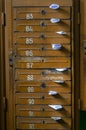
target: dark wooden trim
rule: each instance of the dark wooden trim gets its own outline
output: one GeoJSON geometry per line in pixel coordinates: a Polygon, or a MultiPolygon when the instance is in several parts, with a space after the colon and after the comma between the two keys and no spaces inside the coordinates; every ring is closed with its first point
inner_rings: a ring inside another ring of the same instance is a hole
{"type": "Polygon", "coordinates": [[[79,106],[79,102],[78,102],[80,98],[80,24],[78,20],[79,20],[80,6],[80,1],[78,0],[74,0],[73,4],[74,10],[74,22],[73,20],[74,26],[74,96],[75,100],[74,105],[74,111],[75,109],[74,115],[75,119],[74,120],[74,130],[79,130],[79,123],[80,125],[79,120],[79,113],[80,111],[79,106]]]}
{"type": "Polygon", "coordinates": [[[5,54],[4,49],[4,26],[2,24],[2,12],[4,12],[4,8],[5,2],[4,0],[0,0],[0,130],[5,130],[5,111],[4,104],[4,100],[3,100],[5,96],[5,83],[4,85],[5,81],[4,76],[4,70],[5,72],[4,67],[4,52],[5,54]]]}

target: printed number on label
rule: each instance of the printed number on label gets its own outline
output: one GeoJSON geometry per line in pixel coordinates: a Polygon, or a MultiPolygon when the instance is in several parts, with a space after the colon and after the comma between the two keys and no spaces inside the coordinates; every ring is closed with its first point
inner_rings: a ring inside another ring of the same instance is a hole
{"type": "Polygon", "coordinates": [[[31,38],[26,38],[26,44],[33,44],[33,39],[31,38]]]}
{"type": "Polygon", "coordinates": [[[28,99],[28,103],[30,104],[34,104],[34,99],[28,99]]]}
{"type": "Polygon", "coordinates": [[[26,14],[26,18],[27,20],[32,19],[33,19],[33,14],[26,14]]]}
{"type": "Polygon", "coordinates": [[[32,50],[28,51],[28,50],[24,53],[26,53],[26,56],[33,56],[33,54],[32,50]]]}
{"type": "Polygon", "coordinates": [[[28,81],[32,81],[34,79],[33,76],[34,75],[28,75],[27,78],[28,81]]]}
{"type": "Polygon", "coordinates": [[[33,67],[33,63],[27,63],[27,67],[26,65],[27,68],[32,68],[33,67]]]}
{"type": "Polygon", "coordinates": [[[26,26],[26,32],[32,32],[33,30],[31,26],[26,26]]]}
{"type": "Polygon", "coordinates": [[[28,92],[34,92],[34,87],[28,87],[28,92]]]}
{"type": "Polygon", "coordinates": [[[34,129],[34,124],[29,124],[29,129],[34,129]]]}
{"type": "Polygon", "coordinates": [[[29,111],[29,116],[33,116],[33,111],[29,111]]]}

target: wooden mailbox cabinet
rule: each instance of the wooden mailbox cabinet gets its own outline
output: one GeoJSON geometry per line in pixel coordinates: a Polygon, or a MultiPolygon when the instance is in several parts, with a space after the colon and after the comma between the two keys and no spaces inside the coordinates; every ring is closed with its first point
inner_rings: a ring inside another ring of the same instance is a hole
{"type": "Polygon", "coordinates": [[[3,26],[5,38],[4,47],[4,54],[5,62],[4,66],[5,72],[4,79],[5,77],[5,95],[7,107],[5,115],[6,119],[5,124],[6,127],[5,130],[33,130],[31,129],[38,130],[78,130],[78,122],[79,116],[78,118],[79,104],[79,2],[72,0],[42,0],[44,1],[38,0],[5,0],[4,15],[2,14],[3,21],[5,15],[5,21],[3,26]]]}

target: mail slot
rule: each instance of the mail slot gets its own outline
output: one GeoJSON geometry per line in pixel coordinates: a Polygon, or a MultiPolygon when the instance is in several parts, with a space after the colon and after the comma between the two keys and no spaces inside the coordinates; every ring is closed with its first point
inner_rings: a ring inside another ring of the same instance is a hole
{"type": "Polygon", "coordinates": [[[59,93],[54,96],[49,95],[45,93],[35,93],[33,94],[29,93],[31,94],[25,93],[27,94],[16,94],[16,104],[25,105],[35,105],[33,104],[38,105],[44,104],[42,105],[47,104],[47,105],[51,104],[56,105],[56,104],[67,105],[71,105],[71,94],[66,94],[60,93],[59,95],[59,93]]]}
{"type": "MultiPolygon", "coordinates": [[[[33,46],[35,45],[31,46],[17,46],[16,50],[16,54],[14,55],[21,56],[70,56],[70,45],[63,45],[65,46],[60,45],[63,47],[59,48],[56,49],[56,51],[53,47],[54,44],[51,44],[53,45],[48,46],[51,48],[47,48],[49,47],[46,45],[42,46],[43,45],[37,46],[39,45],[35,46],[37,45],[33,46]],[[18,48],[19,47],[21,48],[18,48]]],[[[56,45],[58,46],[60,44],[55,44],[56,45]]]]}
{"type": "MultiPolygon", "coordinates": [[[[22,34],[18,33],[14,33],[14,43],[17,44],[27,44],[25,45],[30,44],[28,45],[33,44],[43,44],[44,43],[48,44],[52,43],[50,44],[59,43],[66,43],[67,44],[71,42],[70,38],[70,34],[69,33],[66,35],[61,35],[54,33],[50,33],[50,35],[49,33],[45,34],[47,33],[39,33],[36,35],[35,36],[35,32],[33,36],[30,32],[29,36],[28,33],[23,33],[25,34],[21,33],[22,34]],[[49,34],[49,35],[46,35],[48,34],[49,34]]],[[[23,31],[26,29],[22,30],[23,31]]]]}
{"type": "Polygon", "coordinates": [[[48,92],[47,93],[52,90],[53,91],[57,91],[58,93],[62,93],[62,92],[66,93],[70,93],[71,91],[71,81],[64,81],[63,83],[52,81],[44,81],[46,82],[42,81],[38,82],[40,81],[36,82],[38,81],[28,81],[24,82],[22,81],[20,82],[16,82],[15,85],[15,89],[16,93],[26,93],[24,92],[29,93],[27,92],[31,93],[36,92],[41,92],[39,93],[46,92],[44,93],[48,92]]]}
{"type": "Polygon", "coordinates": [[[17,123],[17,128],[24,129],[41,129],[39,130],[43,129],[47,129],[52,130],[57,128],[60,129],[64,130],[72,128],[71,127],[71,119],[69,118],[63,118],[57,117],[58,121],[54,121],[51,116],[51,119],[47,118],[48,119],[43,118],[39,118],[39,119],[36,118],[32,119],[26,118],[16,119],[17,121],[16,125],[17,123]]]}
{"type": "MultiPolygon", "coordinates": [[[[24,25],[27,26],[27,25],[32,27],[36,26],[35,27],[37,31],[42,31],[44,29],[46,31],[51,31],[49,32],[56,31],[62,31],[60,30],[68,32],[70,31],[70,27],[71,23],[70,20],[63,19],[65,20],[62,19],[59,23],[54,23],[56,24],[51,23],[50,20],[45,19],[47,20],[37,20],[31,19],[33,20],[18,20],[14,21],[14,28],[15,30],[16,26],[20,26],[24,25]]],[[[35,31],[34,29],[33,31],[35,31]]]]}
{"type": "Polygon", "coordinates": [[[48,58],[49,57],[44,58],[40,58],[38,57],[36,58],[16,58],[15,61],[15,68],[28,68],[26,69],[31,68],[66,68],[64,67],[70,68],[71,64],[70,66],[70,58],[58,58],[60,57],[56,58],[55,57],[51,58],[50,57],[48,58]]]}
{"type": "MultiPolygon", "coordinates": [[[[54,116],[58,117],[56,116],[65,117],[71,117],[71,106],[61,106],[63,107],[59,109],[59,108],[56,110],[50,107],[51,106],[43,105],[33,105],[35,106],[31,105],[32,106],[25,105],[27,106],[24,105],[20,106],[22,105],[17,105],[16,108],[16,116],[23,117],[21,116],[25,117],[23,116],[28,117],[28,116],[31,117],[40,117],[38,116],[43,117],[50,117],[54,116]]],[[[59,104],[58,106],[60,106],[59,104]]]]}
{"type": "Polygon", "coordinates": [[[62,7],[57,10],[52,10],[54,9],[49,8],[49,6],[45,6],[47,7],[38,7],[40,8],[36,7],[32,8],[31,7],[27,8],[24,8],[20,9],[22,8],[17,9],[16,14],[13,15],[15,16],[14,19],[20,19],[18,20],[24,19],[28,20],[33,19],[44,19],[42,18],[46,19],[44,18],[48,19],[53,17],[53,16],[57,18],[57,17],[61,19],[70,19],[70,7],[62,7]]]}
{"type": "Polygon", "coordinates": [[[65,72],[61,72],[57,71],[60,69],[55,70],[57,69],[52,69],[48,70],[50,69],[44,70],[39,70],[35,69],[37,70],[18,70],[14,71],[16,72],[15,76],[16,74],[15,79],[15,80],[22,81],[26,81],[37,80],[41,81],[39,80],[43,81],[48,80],[52,81],[59,80],[71,80],[71,74],[70,70],[68,70],[65,72]]]}

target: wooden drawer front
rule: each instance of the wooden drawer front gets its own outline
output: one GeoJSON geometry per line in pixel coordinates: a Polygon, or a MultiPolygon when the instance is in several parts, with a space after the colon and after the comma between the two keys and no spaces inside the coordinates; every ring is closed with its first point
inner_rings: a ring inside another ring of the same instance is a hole
{"type": "Polygon", "coordinates": [[[27,46],[22,47],[21,45],[21,48],[16,48],[16,52],[15,55],[20,56],[32,56],[30,57],[35,56],[70,56],[70,45],[66,45],[62,46],[63,47],[59,50],[53,50],[52,48],[50,45],[51,48],[47,48],[45,44],[45,46],[38,47],[37,50],[34,46],[34,44],[30,50],[29,47],[30,49],[30,45],[27,49],[27,46]]]}
{"type": "Polygon", "coordinates": [[[41,81],[49,80],[53,80],[51,81],[58,80],[71,80],[71,74],[70,70],[68,70],[65,72],[59,72],[54,69],[55,70],[45,70],[41,69],[43,70],[39,70],[35,69],[37,70],[16,70],[15,73],[16,71],[15,78],[17,81],[23,81],[38,80],[43,80],[41,81]]]}
{"type": "MultiPolygon", "coordinates": [[[[43,32],[47,31],[51,32],[55,31],[53,32],[63,31],[65,27],[63,26],[59,26],[59,24],[55,25],[57,24],[53,25],[49,25],[44,27],[35,25],[21,24],[20,24],[16,25],[16,27],[14,28],[14,32],[28,32],[28,34],[32,32],[43,32]],[[60,29],[61,29],[61,30],[60,31],[60,29]]],[[[68,30],[64,30],[66,31],[66,33],[70,31],[70,27],[68,30]]]]}
{"type": "Polygon", "coordinates": [[[52,32],[53,31],[58,32],[56,31],[61,31],[62,30],[63,31],[70,32],[70,23],[71,25],[70,20],[65,20],[67,19],[62,20],[58,23],[53,24],[53,23],[50,22],[50,20],[45,19],[47,20],[43,20],[39,19],[41,20],[15,20],[14,23],[14,32],[17,25],[18,26],[23,26],[21,25],[25,26],[29,25],[27,26],[33,26],[31,27],[37,26],[35,28],[36,30],[32,30],[35,31],[37,30],[38,33],[38,31],[42,31],[43,30],[52,32]]]}
{"type": "Polygon", "coordinates": [[[18,116],[25,117],[23,116],[28,117],[28,116],[31,117],[47,117],[45,118],[55,116],[67,117],[71,117],[71,106],[62,106],[62,109],[58,110],[55,110],[47,105],[16,105],[16,116],[18,116]]]}
{"type": "Polygon", "coordinates": [[[25,59],[26,58],[19,59],[15,59],[15,68],[28,68],[26,69],[31,68],[66,68],[64,67],[70,68],[70,58],[49,58],[45,57],[47,58],[33,58],[29,59],[31,58],[25,59]]]}
{"type": "Polygon", "coordinates": [[[57,96],[52,96],[48,94],[44,93],[28,93],[30,94],[26,93],[24,94],[16,94],[16,104],[19,104],[24,105],[22,104],[31,105],[35,105],[33,104],[37,105],[36,104],[42,105],[40,104],[49,104],[47,105],[51,104],[56,105],[56,104],[67,105],[71,105],[71,94],[66,94],[62,93],[61,95],[61,93],[56,95],[57,96]]]}
{"type": "Polygon", "coordinates": [[[69,118],[63,118],[59,121],[55,121],[51,118],[46,118],[48,119],[44,118],[40,118],[38,119],[36,118],[32,119],[28,118],[17,118],[16,120],[17,128],[24,129],[31,129],[29,130],[34,129],[40,130],[43,129],[50,129],[48,130],[53,129],[57,129],[58,127],[59,130],[63,129],[61,130],[69,129],[71,126],[71,119],[69,118]]]}
{"type": "Polygon", "coordinates": [[[38,34],[37,38],[34,34],[33,32],[33,36],[29,36],[31,35],[29,34],[30,35],[21,33],[21,34],[19,37],[17,32],[14,37],[14,43],[17,44],[27,44],[25,45],[29,44],[27,45],[34,44],[41,44],[45,43],[48,44],[52,44],[57,43],[55,44],[60,43],[65,43],[63,44],[67,43],[65,44],[70,44],[71,40],[70,41],[70,36],[69,35],[61,36],[63,35],[58,35],[58,33],[55,37],[53,32],[52,35],[46,37],[46,35],[42,34],[43,33],[38,34]],[[45,37],[46,38],[41,38],[41,37],[45,37]]]}
{"type": "Polygon", "coordinates": [[[53,82],[54,81],[48,81],[42,82],[44,81],[40,82],[31,81],[27,82],[16,82],[15,88],[15,92],[20,93],[26,93],[24,92],[28,93],[29,91],[29,93],[38,92],[40,93],[45,92],[46,93],[47,91],[47,93],[52,90],[53,91],[57,91],[55,92],[63,93],[61,92],[67,93],[71,92],[71,82],[70,81],[66,81],[62,84],[53,82]]]}
{"type": "Polygon", "coordinates": [[[53,16],[57,18],[64,19],[70,19],[70,7],[62,7],[57,10],[50,9],[50,8],[46,6],[47,7],[35,7],[23,8],[19,8],[15,10],[14,15],[14,19],[20,19],[18,20],[23,19],[29,20],[34,19],[49,19],[53,18],[53,16]],[[28,15],[30,16],[27,16],[28,15]]]}
{"type": "Polygon", "coordinates": [[[15,8],[15,5],[17,7],[18,6],[19,8],[20,5],[24,7],[24,6],[29,7],[27,6],[32,6],[33,8],[33,5],[37,7],[38,7],[39,4],[41,7],[45,6],[49,6],[48,7],[52,4],[54,3],[59,5],[62,6],[72,6],[72,0],[64,0],[66,1],[62,0],[46,0],[48,1],[44,0],[42,1],[38,0],[34,1],[35,0],[28,0],[30,1],[26,0],[27,1],[21,0],[13,0],[12,3],[12,4],[15,8]]]}

